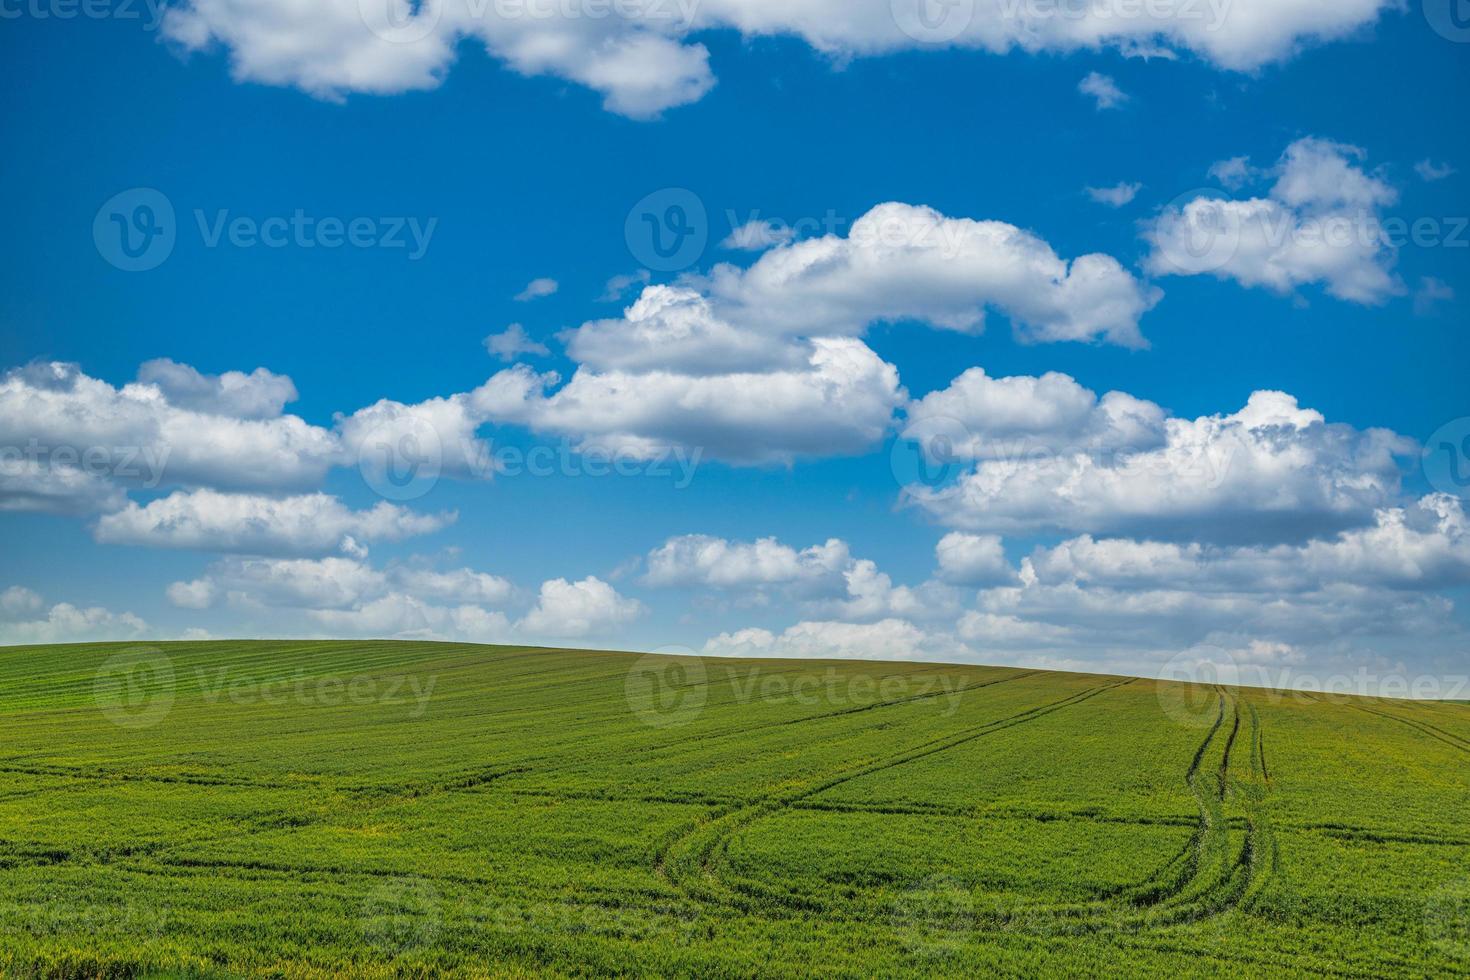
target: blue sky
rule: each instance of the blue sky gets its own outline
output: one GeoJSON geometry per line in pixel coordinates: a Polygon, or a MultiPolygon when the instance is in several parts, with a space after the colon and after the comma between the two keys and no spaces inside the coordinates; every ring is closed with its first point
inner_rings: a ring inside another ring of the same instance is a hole
{"type": "Polygon", "coordinates": [[[1427,6],[1236,2],[1208,29],[1162,20],[1072,41],[1041,3],[1031,51],[994,41],[983,9],[954,43],[920,43],[895,30],[888,4],[812,5],[811,24],[786,25],[777,5],[719,0],[683,27],[556,17],[511,29],[447,8],[419,41],[386,43],[348,16],[305,16],[286,57],[245,5],[194,0],[154,29],[147,6],[64,20],[53,2],[5,8],[0,193],[6,218],[0,298],[0,440],[17,454],[35,438],[48,452],[33,470],[11,464],[0,485],[5,641],[195,635],[411,635],[634,648],[965,659],[1156,673],[1182,658],[1316,671],[1451,672],[1465,661],[1470,542],[1455,481],[1421,471],[1418,448],[1439,429],[1470,436],[1466,395],[1470,141],[1455,97],[1470,79],[1470,47],[1427,6]],[[700,458],[688,487],[672,476],[498,475],[458,463],[467,440],[484,451],[551,446],[578,470],[589,445],[646,469],[661,453],[700,458]],[[442,478],[386,515],[358,460],[420,426],[443,443],[442,478]],[[404,247],[208,244],[222,217],[251,229],[294,214],[349,223],[404,247]],[[608,281],[653,265],[638,204],[662,222],[671,187],[692,192],[700,250],[607,299],[608,281]],[[172,209],[173,248],[154,269],[125,271],[107,237],[136,216],[138,187],[157,190],[172,209]],[[170,451],[156,487],[107,471],[78,491],[56,447],[170,451]],[[904,487],[918,419],[970,440],[939,487],[904,487]],[[1231,253],[1194,269],[1170,259],[1196,221],[1227,226],[1231,253]],[[1399,227],[1420,241],[1281,242],[1272,229],[1399,227]],[[484,342],[515,324],[544,350],[495,357],[484,342]],[[1131,395],[1133,432],[1105,431],[1101,395],[1131,395]],[[1178,459],[1219,449],[1230,470],[1199,485],[1178,459]],[[774,221],[764,250],[722,247],[736,225],[774,221]],[[565,42],[566,56],[535,61],[532,40],[565,42]],[[545,278],[555,292],[517,300],[530,282],[545,278]],[[898,235],[892,246],[859,238],[864,227],[898,235]],[[654,311],[624,316],[647,285],[654,311]],[[312,544],[290,528],[334,529],[312,544]]]}

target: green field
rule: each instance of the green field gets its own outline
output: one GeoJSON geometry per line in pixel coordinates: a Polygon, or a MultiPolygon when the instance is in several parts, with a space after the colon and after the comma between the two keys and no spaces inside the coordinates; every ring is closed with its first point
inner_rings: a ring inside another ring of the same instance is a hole
{"type": "Polygon", "coordinates": [[[0,970],[8,975],[363,976],[631,974],[704,976],[835,975],[1470,975],[1470,705],[1320,697],[1014,669],[865,662],[670,660],[631,655],[428,643],[257,641],[0,649],[0,970]]]}

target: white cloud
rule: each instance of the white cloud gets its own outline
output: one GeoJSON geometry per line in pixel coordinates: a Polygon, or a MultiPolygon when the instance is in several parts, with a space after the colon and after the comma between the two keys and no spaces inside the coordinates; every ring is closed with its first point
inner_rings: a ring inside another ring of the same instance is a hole
{"type": "Polygon", "coordinates": [[[11,586],[0,593],[0,619],[15,620],[40,610],[44,604],[40,595],[30,589],[20,586],[11,586]]]}
{"type": "Polygon", "coordinates": [[[1076,583],[1119,589],[1179,589],[1197,592],[1256,592],[1274,595],[1323,589],[1342,584],[1395,589],[1433,589],[1470,582],[1470,526],[1460,501],[1446,495],[1430,495],[1407,507],[1382,508],[1374,513],[1372,525],[1295,545],[1220,547],[1201,544],[1076,537],[1050,548],[1040,548],[1027,560],[1032,580],[1047,585],[1076,583]]]}
{"type": "Polygon", "coordinates": [[[1453,288],[1438,278],[1426,276],[1420,278],[1413,295],[1413,308],[1416,315],[1424,317],[1435,312],[1439,303],[1454,300],[1455,292],[1453,288]]]}
{"type": "Polygon", "coordinates": [[[336,498],[325,494],[274,497],[202,490],[177,492],[143,506],[130,502],[124,509],[100,517],[94,533],[100,543],[276,555],[359,554],[362,542],[393,541],[439,530],[456,519],[454,514],[425,515],[382,501],[369,510],[352,511],[336,498]]]}
{"type": "Polygon", "coordinates": [[[289,377],[259,367],[249,374],[237,371],[228,371],[221,375],[204,375],[193,367],[161,357],[141,364],[138,374],[138,384],[155,386],[161,391],[170,405],[189,410],[246,419],[267,419],[280,417],[286,404],[297,400],[297,390],[289,377]]]}
{"type": "Polygon", "coordinates": [[[763,629],[746,629],[718,634],[706,642],[701,652],[708,656],[801,658],[812,659],[865,659],[910,660],[941,659],[954,654],[954,645],[946,640],[932,636],[913,624],[897,618],[889,618],[872,623],[858,624],[835,621],[802,621],[777,634],[763,629]]]}
{"type": "Polygon", "coordinates": [[[444,80],[463,41],[475,42],[516,73],[567,79],[601,93],[609,110],[641,118],[700,99],[714,84],[707,48],[687,38],[703,31],[734,30],[746,37],[793,36],[833,59],[943,46],[994,52],[1061,52],[1110,48],[1128,55],[1174,55],[1188,51],[1221,68],[1246,71],[1287,58],[1306,45],[1337,39],[1374,22],[1391,0],[1236,0],[1232,3],[1167,3],[1121,8],[1112,3],[1080,6],[983,4],[950,7],[936,33],[932,10],[919,10],[914,0],[812,0],[797,5],[781,0],[706,0],[698,4],[651,4],[603,17],[574,5],[570,17],[538,4],[467,4],[459,0],[433,0],[417,6],[406,0],[187,0],[165,9],[163,35],[187,51],[203,51],[217,44],[228,50],[231,73],[237,80],[294,86],[321,98],[338,99],[351,92],[387,93],[434,88],[444,80]]]}
{"type": "Polygon", "coordinates": [[[1163,211],[1143,235],[1153,248],[1144,265],[1155,275],[1212,275],[1251,287],[1262,287],[1285,296],[1308,284],[1319,284],[1338,299],[1375,305],[1404,290],[1392,268],[1397,254],[1383,228],[1379,209],[1397,200],[1397,194],[1384,180],[1361,169],[1361,149],[1311,137],[1291,143],[1272,172],[1277,177],[1267,196],[1236,200],[1202,195],[1163,211]]]}
{"type": "Polygon", "coordinates": [[[721,243],[722,248],[734,250],[753,251],[763,251],[771,247],[789,242],[795,236],[792,228],[778,222],[755,218],[734,229],[721,243]]]}
{"type": "Polygon", "coordinates": [[[219,589],[212,580],[205,578],[191,581],[176,581],[166,587],[165,594],[171,604],[180,608],[198,610],[210,608],[219,599],[219,589]]]}
{"type": "Polygon", "coordinates": [[[497,375],[475,393],[488,418],[529,427],[534,431],[575,437],[583,447],[597,446],[645,458],[663,457],[675,449],[745,465],[792,461],[797,458],[861,453],[879,441],[888,428],[895,408],[905,400],[895,370],[857,339],[820,337],[812,342],[805,366],[798,369],[699,376],[660,371],[637,373],[580,369],[559,391],[545,393],[558,377],[515,368],[497,375]]]}
{"type": "Polygon", "coordinates": [[[646,288],[620,318],[590,321],[563,334],[569,356],[587,367],[600,371],[650,372],[662,369],[690,375],[723,375],[744,371],[763,371],[781,367],[798,367],[807,360],[808,350],[756,329],[740,327],[720,318],[709,298],[690,288],[657,285],[646,288]]]}
{"type": "Polygon", "coordinates": [[[717,317],[734,325],[778,336],[858,335],[877,322],[918,321],[943,329],[974,333],[983,328],[987,308],[1006,314],[1022,337],[1035,341],[1106,340],[1128,346],[1142,346],[1137,322],[1161,295],[1138,281],[1113,257],[1094,253],[1064,261],[1042,238],[1007,223],[948,217],[931,208],[891,202],[875,206],[852,224],[846,237],[830,234],[771,248],[747,269],[718,264],[702,282],[717,317]]]}
{"type": "Polygon", "coordinates": [[[235,371],[215,378],[170,361],[145,363],[142,374],[150,379],[116,388],[65,363],[36,363],[0,376],[0,509],[38,509],[71,512],[115,508],[121,501],[119,486],[154,487],[164,484],[204,485],[236,489],[282,490],[317,484],[340,453],[335,435],[293,416],[274,415],[295,393],[289,379],[260,370],[248,376],[235,371]]]}
{"type": "Polygon", "coordinates": [[[633,273],[617,275],[610,277],[605,285],[603,293],[597,298],[601,302],[614,302],[620,300],[627,291],[633,286],[648,285],[652,278],[650,270],[640,269],[633,273]]]}
{"type": "Polygon", "coordinates": [[[1447,162],[1437,163],[1427,158],[1417,162],[1414,166],[1415,173],[1423,180],[1427,182],[1432,182],[1444,179],[1456,173],[1455,168],[1447,162]]]}
{"type": "Polygon", "coordinates": [[[555,294],[559,288],[558,281],[551,278],[543,277],[531,280],[522,291],[514,297],[517,302],[525,302],[555,294]]]}
{"type": "Polygon", "coordinates": [[[943,522],[965,529],[1005,533],[1058,530],[1212,539],[1298,540],[1372,522],[1374,511],[1390,503],[1398,493],[1400,474],[1396,458],[1414,452],[1414,444],[1383,429],[1356,430],[1343,424],[1328,424],[1319,413],[1301,407],[1286,393],[1260,391],[1237,413],[1165,421],[1163,446],[1127,454],[1078,450],[983,460],[951,486],[907,488],[908,497],[943,522]]]}
{"type": "Polygon", "coordinates": [[[747,587],[804,582],[833,581],[850,562],[850,555],[846,544],[837,538],[799,551],[770,536],[751,542],[736,542],[706,535],[685,535],[671,538],[648,554],[645,583],[659,587],[700,585],[720,588],[747,587]]]}
{"type": "Polygon", "coordinates": [[[957,624],[956,633],[964,640],[976,643],[990,649],[1012,650],[1034,647],[1051,647],[1068,644],[1072,638],[1072,631],[1066,627],[1022,619],[1015,616],[981,612],[971,610],[963,615],[957,624]]]}
{"type": "Polygon", "coordinates": [[[430,480],[442,474],[465,479],[493,479],[495,467],[490,445],[478,437],[478,431],[489,419],[476,403],[473,394],[458,393],[447,397],[435,397],[411,405],[385,398],[350,414],[338,413],[334,419],[344,453],[372,482],[389,486],[400,472],[410,480],[430,480]]]}
{"type": "Polygon", "coordinates": [[[1092,71],[1078,83],[1078,91],[1094,99],[1097,110],[1115,109],[1130,99],[1117,85],[1112,77],[1092,71]]]}
{"type": "Polygon", "coordinates": [[[537,373],[522,365],[499,372],[476,390],[409,405],[386,400],[337,421],[344,448],[362,455],[363,434],[377,426],[389,432],[369,458],[393,456],[405,424],[436,451],[423,454],[451,473],[488,476],[494,470],[477,429],[491,422],[574,439],[577,445],[649,460],[679,453],[744,465],[791,463],[799,458],[861,454],[889,432],[895,409],[907,401],[896,370],[857,338],[873,323],[912,320],[969,333],[982,329],[987,308],[1006,313],[1025,338],[1035,340],[1098,340],[1142,346],[1136,321],[1161,295],[1133,278],[1112,257],[1095,254],[1064,261],[1041,239],[1008,224],[947,218],[928,208],[885,203],[858,219],[846,237],[833,235],[772,247],[747,269],[719,264],[706,276],[686,276],[680,284],[648,286],[620,318],[591,321],[560,335],[579,367],[565,384],[557,372],[537,373]]]}
{"type": "Polygon", "coordinates": [[[936,559],[940,578],[956,584],[971,585],[995,585],[1013,581],[1017,575],[1005,556],[1002,539],[996,535],[977,535],[960,532],[950,532],[944,536],[936,546],[936,559]]]}
{"type": "Polygon", "coordinates": [[[543,582],[536,604],[517,625],[518,631],[526,635],[556,638],[578,638],[608,633],[633,621],[646,610],[638,600],[622,597],[611,585],[593,576],[575,582],[560,578],[543,582]]]}
{"type": "Polygon", "coordinates": [[[483,342],[488,352],[504,362],[515,361],[520,355],[547,355],[551,352],[545,345],[531,338],[520,323],[512,323],[503,332],[486,336],[483,342]]]}
{"type": "Polygon", "coordinates": [[[504,578],[465,568],[448,571],[414,568],[401,568],[393,570],[392,579],[403,590],[418,597],[450,602],[499,605],[509,601],[514,593],[514,585],[504,578]]]}
{"type": "MultiPolygon", "coordinates": [[[[332,609],[353,607],[368,597],[382,594],[388,578],[381,572],[354,558],[329,557],[320,559],[228,558],[213,564],[207,580],[216,594],[223,593],[236,602],[249,606],[280,606],[296,608],[332,609]]],[[[192,591],[198,582],[188,585],[192,591]]]]}
{"type": "Polygon", "coordinates": [[[989,377],[983,368],[975,367],[956,377],[947,388],[938,390],[908,405],[905,435],[918,438],[924,450],[937,458],[1026,458],[1041,453],[1139,451],[1164,445],[1165,411],[1157,405],[1114,390],[1101,398],[1069,376],[1053,371],[1041,376],[989,377]]]}
{"type": "Polygon", "coordinates": [[[644,584],[655,587],[701,587],[738,595],[737,605],[767,605],[777,600],[801,603],[809,614],[831,615],[854,620],[870,620],[896,616],[931,619],[945,614],[958,603],[953,589],[934,581],[915,588],[898,585],[871,560],[854,558],[847,543],[837,538],[800,550],[769,537],[745,543],[706,535],[686,535],[671,538],[647,554],[644,584]]]}
{"type": "Polygon", "coordinates": [[[1143,184],[1136,182],[1121,182],[1109,187],[1088,187],[1084,189],[1093,201],[1115,208],[1119,208],[1133,201],[1143,184]]]}
{"type": "Polygon", "coordinates": [[[364,636],[405,639],[443,639],[487,643],[504,642],[511,634],[511,625],[505,614],[471,605],[452,607],[438,606],[424,600],[399,592],[391,592],[354,608],[344,609],[316,609],[308,611],[310,618],[333,635],[364,636]]]}
{"type": "Polygon", "coordinates": [[[23,458],[21,446],[0,446],[0,512],[13,511],[82,515],[113,510],[122,506],[126,500],[124,492],[109,480],[105,473],[90,473],[71,465],[55,464],[48,455],[47,461],[23,458]]]}
{"type": "Polygon", "coordinates": [[[1228,189],[1237,190],[1257,178],[1261,174],[1249,164],[1249,156],[1237,156],[1213,163],[1208,170],[1208,175],[1228,189]]]}
{"type": "Polygon", "coordinates": [[[0,644],[10,645],[64,643],[132,639],[149,629],[143,620],[130,612],[116,613],[101,607],[82,608],[63,602],[52,606],[42,619],[0,622],[0,644]]]}

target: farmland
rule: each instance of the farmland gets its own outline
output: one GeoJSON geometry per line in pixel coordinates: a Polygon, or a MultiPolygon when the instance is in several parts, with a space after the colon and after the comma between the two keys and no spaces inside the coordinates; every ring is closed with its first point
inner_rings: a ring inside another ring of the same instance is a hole
{"type": "Polygon", "coordinates": [[[227,641],[0,649],[0,969],[11,975],[358,976],[638,974],[723,975],[1044,974],[1470,976],[1470,705],[1343,698],[1005,668],[846,661],[708,660],[435,643],[227,641]]]}

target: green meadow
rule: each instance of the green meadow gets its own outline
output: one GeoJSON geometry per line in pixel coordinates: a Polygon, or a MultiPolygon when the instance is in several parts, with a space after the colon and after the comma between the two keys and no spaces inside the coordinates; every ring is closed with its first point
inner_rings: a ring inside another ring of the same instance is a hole
{"type": "Polygon", "coordinates": [[[842,661],[724,660],[431,643],[258,641],[3,648],[0,659],[0,973],[16,976],[545,976],[607,974],[706,976],[1429,976],[1470,975],[1470,704],[1345,698],[994,667],[842,661]]]}

